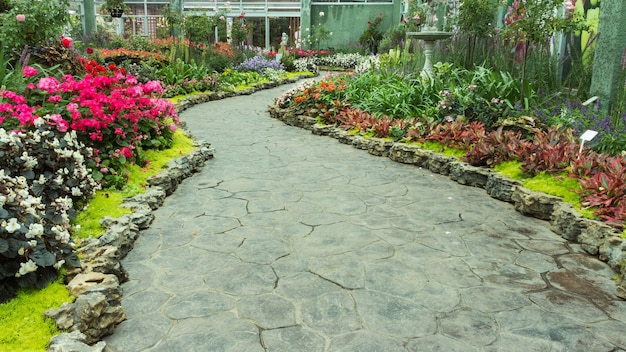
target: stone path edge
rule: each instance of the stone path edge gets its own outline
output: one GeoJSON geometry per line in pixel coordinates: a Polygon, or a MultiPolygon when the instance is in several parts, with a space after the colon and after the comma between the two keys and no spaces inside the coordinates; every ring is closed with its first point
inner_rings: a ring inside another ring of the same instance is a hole
{"type": "MultiPolygon", "coordinates": [[[[121,284],[128,280],[128,275],[119,262],[131,251],[140,231],[149,228],[154,218],[152,211],[160,207],[167,196],[174,192],[182,180],[198,172],[205,166],[205,162],[213,157],[214,152],[207,141],[195,140],[195,148],[190,154],[170,161],[160,174],[148,180],[148,187],[145,193],[124,200],[123,207],[131,209],[132,213],[116,218],[105,217],[100,221],[106,233],[99,238],[88,238],[76,251],[81,257],[81,267],[68,271],[65,279],[67,288],[75,298],[74,302],[64,304],[59,308],[46,311],[45,316],[54,320],[59,330],[68,331],[52,337],[48,345],[48,352],[103,352],[107,344],[101,338],[113,333],[116,325],[125,320],[126,315],[121,305],[122,295],[121,284]]],[[[286,84],[294,83],[303,78],[312,78],[311,74],[262,83],[241,91],[229,92],[206,92],[181,99],[174,105],[178,114],[195,105],[241,95],[249,95],[259,90],[273,88],[286,84]]]]}
{"type": "Polygon", "coordinates": [[[355,148],[365,150],[370,154],[388,158],[394,161],[428,169],[432,172],[446,176],[460,184],[470,186],[483,188],[493,198],[514,204],[516,210],[525,215],[548,221],[552,231],[569,241],[580,244],[585,251],[607,263],[618,275],[616,282],[616,296],[626,300],[626,258],[626,239],[622,238],[620,232],[600,221],[583,218],[570,203],[564,202],[561,198],[530,190],[522,186],[521,182],[501,176],[489,169],[475,166],[417,146],[374,137],[370,138],[351,134],[344,130],[335,126],[318,124],[316,118],[304,115],[297,115],[289,108],[283,109],[276,105],[271,105],[267,108],[270,115],[288,125],[309,130],[315,135],[326,136],[337,139],[341,143],[351,145],[355,148]]]}

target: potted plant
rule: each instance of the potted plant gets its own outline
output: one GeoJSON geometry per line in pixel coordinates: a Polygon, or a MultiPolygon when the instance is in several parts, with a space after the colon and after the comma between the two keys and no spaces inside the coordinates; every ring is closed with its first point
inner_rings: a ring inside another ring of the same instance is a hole
{"type": "Polygon", "coordinates": [[[129,12],[130,8],[124,4],[124,0],[107,0],[101,5],[100,12],[104,14],[110,14],[112,18],[117,18],[122,17],[124,12],[129,12]]]}

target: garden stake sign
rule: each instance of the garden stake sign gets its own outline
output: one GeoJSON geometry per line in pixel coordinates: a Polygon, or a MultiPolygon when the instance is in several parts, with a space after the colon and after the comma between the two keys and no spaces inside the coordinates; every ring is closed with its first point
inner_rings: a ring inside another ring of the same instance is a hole
{"type": "Polygon", "coordinates": [[[580,136],[581,144],[580,146],[578,158],[580,158],[580,155],[582,152],[585,140],[586,141],[591,141],[598,133],[597,131],[591,130],[587,130],[580,136]]]}

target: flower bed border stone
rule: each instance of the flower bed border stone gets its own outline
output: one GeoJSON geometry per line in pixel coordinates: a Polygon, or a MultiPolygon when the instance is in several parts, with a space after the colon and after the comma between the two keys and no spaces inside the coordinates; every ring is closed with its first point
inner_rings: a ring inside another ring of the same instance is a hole
{"type": "Polygon", "coordinates": [[[286,124],[310,130],[313,134],[335,138],[341,143],[352,145],[356,148],[366,150],[373,155],[387,157],[394,161],[428,169],[433,172],[448,176],[453,180],[464,185],[483,188],[493,198],[513,204],[516,210],[525,215],[548,221],[552,231],[569,241],[580,244],[583,250],[605,262],[616,272],[619,278],[616,282],[616,296],[626,300],[626,268],[623,264],[626,260],[626,239],[622,238],[620,232],[600,221],[583,218],[570,203],[564,202],[561,198],[539,192],[534,192],[522,186],[520,181],[501,176],[487,168],[477,167],[450,157],[413,145],[373,137],[369,138],[351,134],[344,130],[335,126],[318,124],[316,118],[302,115],[295,115],[289,108],[283,109],[273,104],[268,109],[271,116],[282,121],[286,124]]]}
{"type": "MultiPolygon", "coordinates": [[[[87,238],[76,251],[81,257],[81,267],[68,272],[65,279],[67,288],[75,298],[74,302],[64,304],[59,308],[46,311],[45,316],[54,319],[58,329],[67,331],[51,338],[47,351],[52,352],[103,352],[107,344],[100,339],[114,332],[115,326],[125,320],[126,315],[121,303],[123,291],[120,285],[128,280],[128,275],[120,262],[132,249],[136,240],[140,235],[140,231],[149,228],[154,218],[152,211],[160,207],[167,196],[171,195],[182,181],[202,169],[207,161],[213,157],[214,151],[206,141],[196,141],[194,150],[188,155],[171,160],[160,174],[149,179],[146,192],[124,200],[122,206],[131,209],[132,213],[116,218],[106,217],[100,220],[106,234],[98,238],[87,238]]],[[[233,92],[207,92],[185,98],[175,104],[177,114],[195,105],[240,95],[249,95],[259,90],[273,88],[283,84],[293,83],[308,76],[303,76],[261,83],[245,90],[233,92]]]]}

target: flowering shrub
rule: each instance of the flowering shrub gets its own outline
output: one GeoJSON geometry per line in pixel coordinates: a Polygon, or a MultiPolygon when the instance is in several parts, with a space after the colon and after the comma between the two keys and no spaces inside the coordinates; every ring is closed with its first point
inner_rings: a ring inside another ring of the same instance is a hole
{"type": "Polygon", "coordinates": [[[294,101],[294,97],[305,90],[311,87],[315,82],[312,80],[306,80],[299,83],[294,87],[287,91],[282,94],[276,100],[276,104],[281,108],[286,108],[292,105],[294,101]]]}
{"type": "MultiPolygon", "coordinates": [[[[76,131],[77,138],[87,146],[94,148],[94,157],[88,160],[88,165],[93,169],[94,179],[102,181],[103,185],[118,187],[126,182],[126,163],[143,163],[143,149],[168,147],[171,143],[171,137],[179,121],[173,103],[161,98],[162,88],[159,82],[153,81],[139,84],[135,78],[113,64],[104,67],[93,61],[84,62],[87,73],[84,79],[76,80],[72,75],[65,75],[60,81],[53,77],[30,77],[36,83],[30,82],[25,96],[11,91],[0,90],[0,124],[7,129],[14,128],[31,128],[38,117],[50,115],[48,122],[61,132],[76,131]]],[[[29,74],[35,73],[31,69],[29,74]]]]}
{"type": "Polygon", "coordinates": [[[315,58],[311,57],[302,57],[293,61],[293,66],[296,72],[318,72],[318,69],[315,58]]]}
{"type": "Polygon", "coordinates": [[[84,200],[93,195],[98,186],[86,166],[86,161],[93,157],[92,149],[79,142],[75,131],[64,133],[57,128],[55,118],[48,115],[33,119],[33,128],[27,131],[9,131],[0,127],[0,152],[3,156],[0,160],[0,202],[2,206],[0,212],[0,302],[6,301],[21,287],[43,287],[57,276],[59,268],[65,264],[74,267],[79,265],[78,259],[72,248],[69,231],[70,221],[74,216],[74,204],[84,200]]]}
{"type": "Polygon", "coordinates": [[[383,14],[381,13],[373,20],[367,20],[368,28],[363,32],[359,38],[359,43],[365,47],[367,47],[371,53],[376,54],[378,50],[379,41],[383,39],[383,34],[379,27],[383,19],[383,14]]]}
{"type": "Polygon", "coordinates": [[[364,56],[357,53],[347,54],[341,53],[337,53],[332,55],[326,56],[320,56],[315,58],[316,64],[320,66],[328,66],[341,68],[346,69],[353,69],[368,59],[368,56],[364,56]]]}
{"type": "Polygon", "coordinates": [[[254,71],[260,73],[262,73],[266,68],[270,68],[280,70],[284,70],[283,64],[279,62],[274,59],[267,58],[261,54],[258,54],[250,58],[246,59],[240,64],[235,67],[236,70],[243,71],[254,71]]]}
{"type": "Polygon", "coordinates": [[[281,69],[267,68],[263,71],[263,76],[269,80],[272,81],[276,81],[281,79],[286,73],[286,71],[281,69]]]}
{"type": "Polygon", "coordinates": [[[287,48],[288,51],[290,55],[294,55],[299,58],[302,57],[324,56],[329,55],[329,51],[327,50],[322,49],[318,50],[306,50],[299,48],[287,48]]]}

